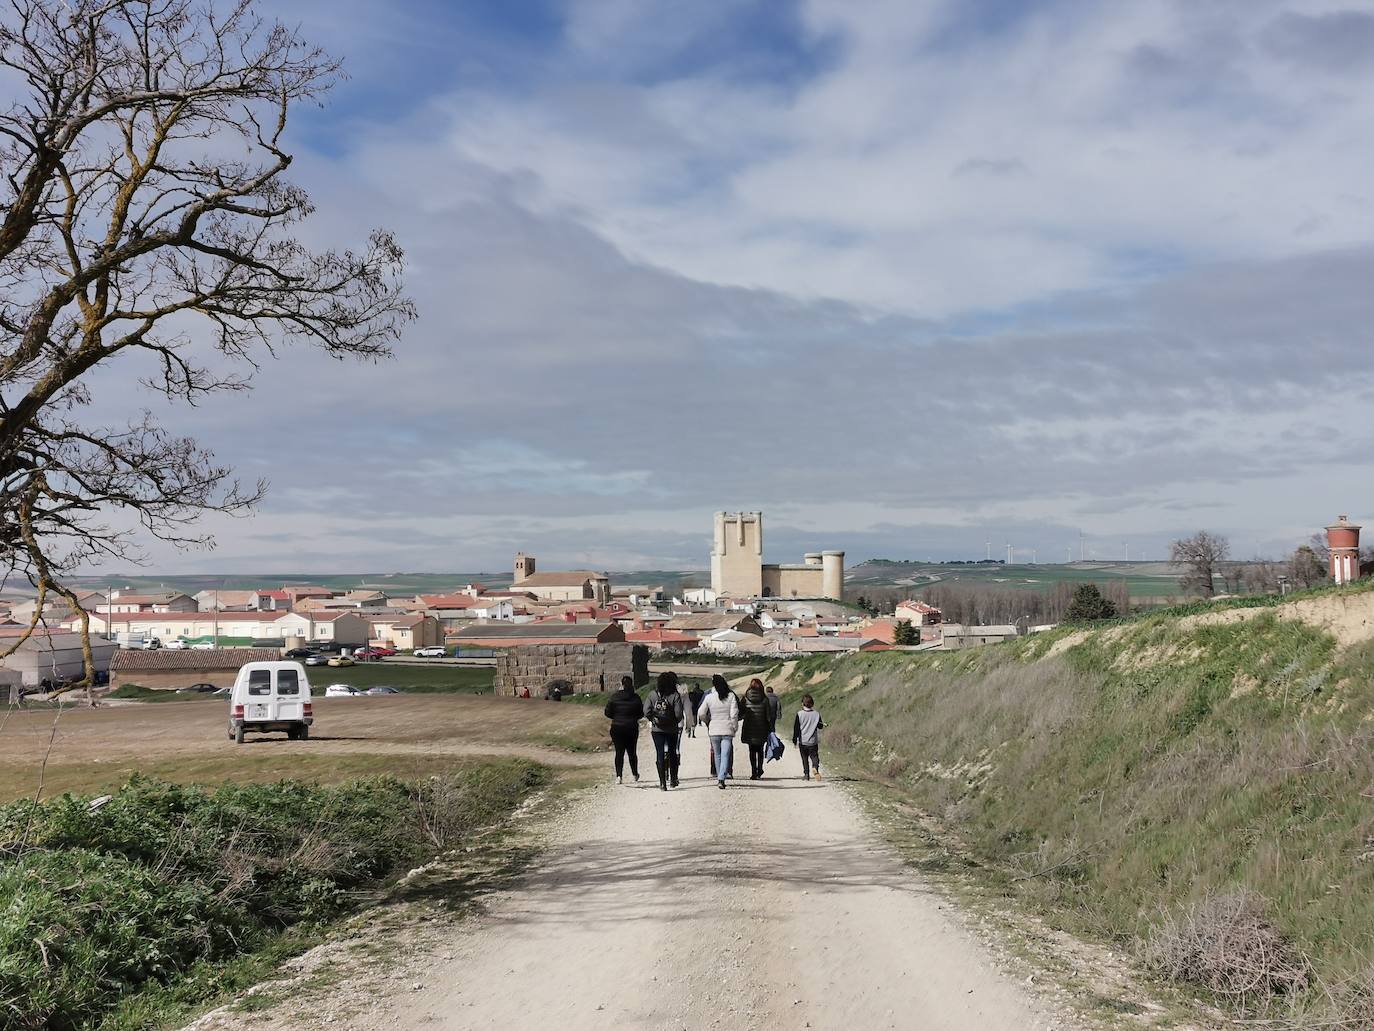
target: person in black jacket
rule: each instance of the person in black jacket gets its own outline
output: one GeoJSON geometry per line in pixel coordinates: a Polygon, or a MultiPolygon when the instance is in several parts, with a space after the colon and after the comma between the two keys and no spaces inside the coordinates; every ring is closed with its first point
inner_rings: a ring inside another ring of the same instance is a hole
{"type": "Polygon", "coordinates": [[[670,776],[672,787],[678,788],[680,728],[683,718],[682,698],[678,691],[678,679],[676,674],[668,670],[659,675],[656,690],[650,694],[644,715],[648,720],[656,753],[656,765],[661,790],[668,790],[670,776]]]}
{"type": "Polygon", "coordinates": [[[606,717],[611,720],[610,735],[615,748],[615,779],[617,784],[623,783],[623,771],[624,759],[628,755],[631,773],[635,782],[639,782],[637,751],[637,742],[639,734],[639,721],[644,715],[643,702],[635,691],[632,678],[624,675],[621,680],[621,689],[613,693],[604,710],[606,717]]]}
{"type": "Polygon", "coordinates": [[[751,780],[759,780],[763,778],[764,750],[768,736],[772,732],[774,719],[773,708],[769,703],[761,680],[753,678],[741,701],[741,738],[748,745],[751,765],[751,780]]]}

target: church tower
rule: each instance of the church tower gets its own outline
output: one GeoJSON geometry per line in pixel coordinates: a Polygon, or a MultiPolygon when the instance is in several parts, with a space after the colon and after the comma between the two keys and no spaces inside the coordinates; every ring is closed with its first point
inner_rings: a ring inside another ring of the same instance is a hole
{"type": "Polygon", "coordinates": [[[514,584],[518,584],[534,574],[536,569],[536,560],[534,556],[528,555],[523,552],[517,552],[514,562],[514,584]]]}

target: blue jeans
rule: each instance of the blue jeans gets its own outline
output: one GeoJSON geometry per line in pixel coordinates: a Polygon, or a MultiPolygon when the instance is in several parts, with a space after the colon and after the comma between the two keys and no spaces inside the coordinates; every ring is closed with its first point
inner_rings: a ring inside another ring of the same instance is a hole
{"type": "Polygon", "coordinates": [[[718,780],[723,784],[731,764],[733,745],[733,737],[722,735],[711,735],[710,739],[718,780]]]}

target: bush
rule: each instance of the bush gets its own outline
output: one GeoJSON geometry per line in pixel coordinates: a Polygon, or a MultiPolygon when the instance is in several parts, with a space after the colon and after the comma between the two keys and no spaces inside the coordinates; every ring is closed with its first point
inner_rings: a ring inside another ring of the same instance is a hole
{"type": "Polygon", "coordinates": [[[1168,979],[1195,984],[1243,1010],[1266,1005],[1273,997],[1290,995],[1308,986],[1309,966],[1268,918],[1266,899],[1244,888],[1208,896],[1180,913],[1167,915],[1145,950],[1146,964],[1168,979]]]}
{"type": "Polygon", "coordinates": [[[23,801],[0,807],[0,855],[9,859],[0,870],[0,1027],[66,1030],[88,1025],[142,987],[169,984],[197,964],[261,948],[286,927],[322,922],[347,908],[353,890],[376,883],[401,866],[451,844],[507,813],[544,777],[544,768],[518,759],[481,764],[413,787],[392,778],[371,778],[328,787],[288,781],[269,785],[226,785],[213,791],[136,777],[104,804],[93,807],[90,799],[66,796],[45,804],[23,801]]]}

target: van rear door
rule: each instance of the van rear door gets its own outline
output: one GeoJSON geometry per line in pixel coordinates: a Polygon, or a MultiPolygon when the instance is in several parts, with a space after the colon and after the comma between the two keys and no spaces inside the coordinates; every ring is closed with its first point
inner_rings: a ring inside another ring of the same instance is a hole
{"type": "Polygon", "coordinates": [[[299,672],[293,668],[279,668],[274,673],[276,680],[274,696],[275,708],[274,719],[281,721],[299,721],[303,719],[302,693],[299,672]]]}
{"type": "Polygon", "coordinates": [[[273,714],[274,707],[273,703],[272,672],[268,669],[250,669],[248,675],[247,696],[245,700],[244,722],[270,722],[275,718],[273,714]]]}

